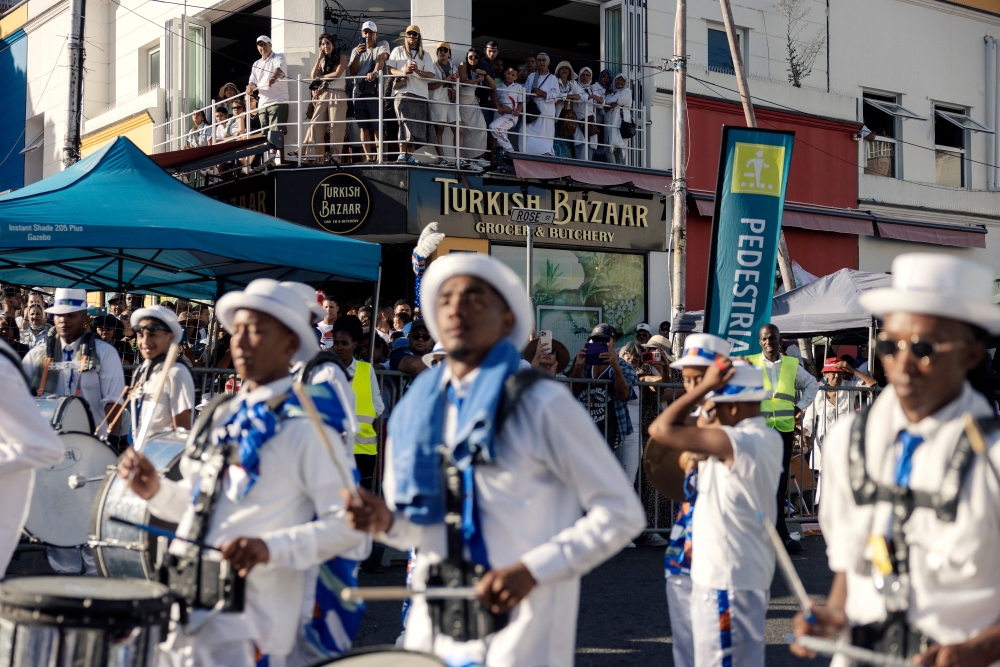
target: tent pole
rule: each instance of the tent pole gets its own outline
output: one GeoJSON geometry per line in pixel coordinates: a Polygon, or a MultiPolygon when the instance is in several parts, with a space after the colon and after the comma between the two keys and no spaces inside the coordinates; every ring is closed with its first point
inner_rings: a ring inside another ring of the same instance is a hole
{"type": "Polygon", "coordinates": [[[868,374],[872,375],[874,371],[873,354],[875,343],[875,319],[873,316],[869,329],[869,339],[867,360],[868,362],[868,374]]]}
{"type": "Polygon", "coordinates": [[[375,285],[374,298],[371,311],[370,320],[370,346],[369,363],[373,363],[375,342],[379,312],[379,307],[380,291],[382,272],[382,264],[379,265],[377,280],[375,285]]]}

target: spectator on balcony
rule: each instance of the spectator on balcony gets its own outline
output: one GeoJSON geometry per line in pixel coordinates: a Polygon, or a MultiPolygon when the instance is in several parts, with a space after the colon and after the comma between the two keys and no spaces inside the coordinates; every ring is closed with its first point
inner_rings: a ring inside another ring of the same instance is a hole
{"type": "Polygon", "coordinates": [[[606,123],[606,114],[607,110],[605,106],[606,96],[612,92],[613,76],[609,70],[605,69],[600,72],[597,78],[597,85],[602,93],[602,102],[595,105],[595,113],[599,128],[599,134],[595,137],[597,144],[595,151],[595,160],[600,161],[607,161],[606,153],[610,152],[610,148],[605,146],[606,140],[606,129],[604,126],[606,123]]]}
{"type": "Polygon", "coordinates": [[[405,29],[402,44],[394,48],[389,57],[389,68],[391,73],[398,76],[392,86],[395,97],[394,105],[399,125],[399,141],[400,153],[396,162],[417,164],[411,153],[421,146],[429,143],[430,121],[428,98],[429,93],[428,86],[429,80],[434,78],[436,72],[433,59],[423,48],[420,27],[412,24],[405,29]]]}
{"type": "Polygon", "coordinates": [[[548,54],[541,53],[536,57],[537,69],[529,77],[526,89],[534,99],[540,114],[527,124],[524,152],[531,154],[546,155],[552,155],[555,134],[556,112],[556,104],[559,93],[559,83],[557,79],[548,69],[549,61],[548,54]]]}
{"type": "Polygon", "coordinates": [[[311,75],[317,85],[314,111],[304,143],[314,146],[318,145],[316,155],[320,156],[324,155],[328,134],[331,147],[330,152],[335,163],[339,164],[342,151],[347,106],[346,99],[346,80],[344,76],[347,69],[347,56],[340,53],[332,36],[325,33],[319,36],[319,55],[313,67],[311,75]]]}
{"type": "MultiPolygon", "coordinates": [[[[485,56],[480,59],[479,65],[493,81],[503,80],[503,70],[496,68],[499,55],[499,44],[491,39],[485,46],[485,56]]],[[[486,124],[490,124],[495,116],[497,101],[495,90],[480,86],[476,91],[486,124]]]]}
{"type": "Polygon", "coordinates": [[[522,87],[526,84],[529,73],[528,69],[526,65],[522,64],[517,67],[517,77],[516,82],[523,86],[522,87]]]}
{"type": "Polygon", "coordinates": [[[623,72],[615,76],[613,88],[605,98],[606,117],[605,140],[607,161],[614,164],[625,164],[625,158],[623,149],[626,145],[626,141],[621,134],[621,123],[631,121],[632,90],[628,87],[628,77],[623,72]]]}
{"type": "Polygon", "coordinates": [[[524,88],[516,81],[518,74],[514,68],[508,68],[504,73],[503,85],[497,88],[498,114],[489,126],[502,151],[512,151],[513,147],[507,133],[518,121],[524,97],[524,88]]]}
{"type": "Polygon", "coordinates": [[[259,97],[258,116],[261,127],[265,132],[276,130],[280,130],[283,134],[287,133],[288,107],[289,94],[286,80],[287,66],[284,55],[273,51],[271,39],[265,35],[258,36],[256,47],[261,56],[252,67],[246,92],[250,94],[256,91],[259,97]]]}
{"type": "Polygon", "coordinates": [[[223,105],[232,116],[233,113],[232,109],[234,103],[239,99],[240,91],[234,83],[228,82],[219,89],[217,103],[223,105]]]}
{"type": "Polygon", "coordinates": [[[559,83],[559,92],[556,104],[556,115],[561,118],[564,110],[572,107],[574,102],[579,102],[581,98],[581,91],[576,81],[577,75],[568,61],[564,60],[559,62],[555,69],[556,77],[559,83]]]}
{"type": "Polygon", "coordinates": [[[578,131],[575,112],[570,108],[566,108],[562,112],[556,125],[556,132],[553,144],[553,155],[557,157],[571,159],[575,157],[576,151],[576,142],[578,131]]]}
{"type": "Polygon", "coordinates": [[[220,105],[216,107],[215,116],[215,131],[213,143],[220,143],[239,137],[239,124],[237,120],[232,118],[224,105],[220,105]]]}
{"type": "Polygon", "coordinates": [[[436,136],[436,152],[442,158],[438,161],[443,164],[450,164],[444,157],[443,146],[444,129],[448,126],[453,126],[457,115],[456,103],[457,99],[454,84],[458,79],[458,71],[452,62],[450,44],[446,42],[441,42],[437,45],[435,66],[436,80],[428,85],[430,92],[430,114],[436,136]]]}
{"type": "Polygon", "coordinates": [[[379,79],[389,57],[389,45],[387,41],[378,41],[377,25],[372,21],[366,21],[362,25],[363,42],[352,50],[349,65],[349,72],[352,77],[364,77],[353,79],[353,90],[355,119],[359,128],[366,162],[377,162],[377,151],[374,142],[378,140],[379,98],[378,88],[379,79]]]}
{"type": "Polygon", "coordinates": [[[211,125],[206,122],[205,114],[203,110],[197,110],[192,115],[192,128],[186,137],[186,148],[196,148],[206,146],[211,143],[212,131],[211,125]]]}
{"type": "Polygon", "coordinates": [[[524,66],[526,67],[528,75],[534,74],[537,70],[537,60],[535,56],[529,55],[524,62],[524,66]]]}
{"type": "Polygon", "coordinates": [[[234,135],[238,138],[246,138],[248,135],[248,117],[245,104],[243,100],[239,99],[233,102],[232,109],[232,120],[234,124],[236,134],[234,135]]]}
{"type": "Polygon", "coordinates": [[[581,90],[581,100],[572,105],[579,121],[585,121],[585,130],[586,140],[581,151],[580,159],[593,160],[598,144],[598,138],[600,134],[600,128],[597,123],[597,109],[604,104],[605,90],[597,83],[593,81],[593,73],[590,67],[583,67],[579,73],[577,82],[581,90]]]}
{"type": "Polygon", "coordinates": [[[487,149],[486,133],[487,125],[477,98],[478,87],[485,86],[491,89],[496,87],[495,81],[480,65],[480,54],[473,48],[468,51],[465,59],[459,66],[459,79],[462,84],[459,89],[460,115],[460,142],[463,158],[472,159],[481,156],[487,149]]]}

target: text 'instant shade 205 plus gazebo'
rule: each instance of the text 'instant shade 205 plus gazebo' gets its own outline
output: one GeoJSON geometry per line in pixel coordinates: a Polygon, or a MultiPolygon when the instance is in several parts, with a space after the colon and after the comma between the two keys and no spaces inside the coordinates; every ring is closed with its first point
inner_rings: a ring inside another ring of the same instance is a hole
{"type": "Polygon", "coordinates": [[[317,284],[329,280],[377,281],[382,252],[380,245],[327,234],[226,204],[198,192],[168,175],[124,136],[66,170],[0,198],[0,281],[19,284],[71,287],[108,291],[134,290],[154,294],[211,299],[263,277],[317,284]]]}

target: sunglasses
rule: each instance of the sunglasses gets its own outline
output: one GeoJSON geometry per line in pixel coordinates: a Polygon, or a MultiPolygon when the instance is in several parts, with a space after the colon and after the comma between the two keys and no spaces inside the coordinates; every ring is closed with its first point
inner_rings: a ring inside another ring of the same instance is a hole
{"type": "Polygon", "coordinates": [[[469,55],[468,58],[471,61],[475,60],[479,60],[479,56],[477,55],[469,55]]]}
{"type": "Polygon", "coordinates": [[[157,331],[161,331],[170,332],[170,328],[165,325],[153,323],[153,324],[142,325],[133,327],[133,331],[137,336],[141,335],[145,332],[151,335],[157,331]]]}
{"type": "Polygon", "coordinates": [[[431,340],[431,336],[428,334],[411,334],[409,337],[410,340],[419,341],[427,341],[431,340]]]}
{"type": "Polygon", "coordinates": [[[407,32],[406,35],[408,37],[420,37],[420,33],[414,32],[407,32]]]}
{"type": "Polygon", "coordinates": [[[892,340],[884,333],[879,335],[878,340],[874,348],[875,353],[881,357],[891,359],[898,353],[910,352],[925,366],[929,365],[933,357],[941,353],[950,351],[969,344],[969,340],[963,340],[940,342],[929,339],[923,339],[916,335],[907,340],[892,340]]]}
{"type": "Polygon", "coordinates": [[[601,336],[595,336],[589,338],[588,342],[597,343],[606,343],[610,342],[610,338],[601,336]]]}

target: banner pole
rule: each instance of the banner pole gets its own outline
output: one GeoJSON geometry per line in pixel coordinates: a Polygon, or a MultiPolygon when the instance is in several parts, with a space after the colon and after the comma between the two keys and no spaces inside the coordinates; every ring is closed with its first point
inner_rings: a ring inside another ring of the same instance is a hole
{"type": "MultiPolygon", "coordinates": [[[[671,308],[672,320],[684,313],[686,308],[686,246],[687,198],[686,170],[688,158],[686,86],[686,0],[677,0],[674,33],[674,54],[673,58],[674,78],[673,103],[674,116],[673,141],[673,177],[671,187],[673,194],[672,236],[673,254],[671,308]]],[[[679,358],[683,351],[684,335],[676,332],[673,338],[673,352],[679,358]]]]}

